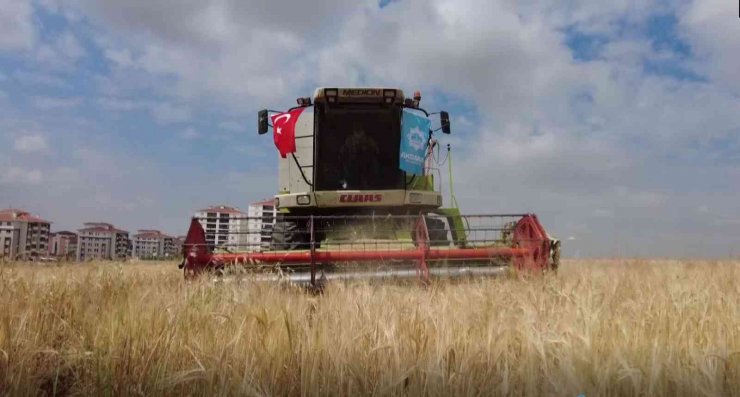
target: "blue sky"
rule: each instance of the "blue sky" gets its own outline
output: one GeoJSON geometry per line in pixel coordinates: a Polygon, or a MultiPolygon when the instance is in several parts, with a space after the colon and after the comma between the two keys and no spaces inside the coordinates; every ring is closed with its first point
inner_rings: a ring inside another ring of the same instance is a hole
{"type": "Polygon", "coordinates": [[[286,108],[321,85],[385,85],[423,92],[425,107],[451,111],[454,134],[440,139],[454,146],[456,190],[464,212],[536,212],[551,232],[563,240],[569,256],[739,256],[740,216],[740,80],[740,30],[735,3],[717,0],[643,2],[505,1],[327,1],[317,5],[216,1],[182,2],[175,6],[166,1],[0,0],[0,170],[0,207],[19,206],[54,221],[53,229],[77,229],[84,221],[105,220],[129,230],[156,228],[172,234],[184,234],[192,209],[222,203],[243,207],[276,191],[276,152],[269,136],[256,136],[256,111],[261,108],[286,108]]]}

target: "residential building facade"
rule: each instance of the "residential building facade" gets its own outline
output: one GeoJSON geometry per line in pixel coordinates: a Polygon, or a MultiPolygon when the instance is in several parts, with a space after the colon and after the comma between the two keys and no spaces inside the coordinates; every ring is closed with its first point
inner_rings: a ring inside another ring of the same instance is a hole
{"type": "Polygon", "coordinates": [[[247,224],[247,214],[241,211],[237,208],[223,205],[219,205],[201,209],[196,211],[194,215],[198,219],[205,231],[206,242],[213,247],[232,250],[232,251],[245,250],[247,246],[248,225],[247,224]]]}
{"type": "Polygon", "coordinates": [[[182,253],[182,248],[186,238],[186,236],[177,236],[172,239],[171,247],[169,248],[172,256],[175,257],[181,257],[182,253]]]}
{"type": "Polygon", "coordinates": [[[247,240],[250,250],[261,250],[269,248],[272,240],[272,231],[277,213],[275,205],[273,200],[265,200],[248,205],[248,236],[247,240]]]}
{"type": "Polygon", "coordinates": [[[115,228],[111,223],[97,222],[84,223],[84,227],[78,230],[78,239],[77,260],[82,261],[94,259],[124,259],[130,255],[130,242],[128,232],[115,228]]]}
{"type": "Polygon", "coordinates": [[[42,256],[46,256],[48,249],[50,222],[42,219],[23,210],[17,209],[0,210],[0,257],[11,259],[32,259],[42,256]]]}
{"type": "Polygon", "coordinates": [[[140,230],[133,236],[132,243],[132,256],[141,259],[161,259],[174,257],[178,251],[174,246],[175,237],[164,234],[157,230],[140,230]]]}
{"type": "Polygon", "coordinates": [[[68,259],[76,259],[77,251],[77,234],[69,231],[60,231],[58,232],[50,233],[49,238],[48,251],[48,255],[68,259]]]}

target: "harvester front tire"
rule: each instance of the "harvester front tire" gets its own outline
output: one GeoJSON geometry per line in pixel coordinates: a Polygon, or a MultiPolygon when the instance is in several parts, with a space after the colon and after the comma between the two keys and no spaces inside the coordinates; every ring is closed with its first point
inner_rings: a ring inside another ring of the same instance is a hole
{"type": "Polygon", "coordinates": [[[272,249],[283,251],[294,250],[304,248],[303,246],[306,240],[302,235],[300,228],[296,222],[286,221],[278,217],[272,229],[272,249]]]}
{"type": "Polygon", "coordinates": [[[426,220],[428,232],[429,234],[430,246],[449,246],[448,233],[447,229],[445,226],[445,222],[441,219],[431,218],[427,217],[426,220]]]}
{"type": "MultiPolygon", "coordinates": [[[[425,217],[425,221],[427,228],[429,239],[429,246],[448,246],[450,242],[448,238],[448,231],[443,220],[429,217],[425,217]]],[[[412,231],[412,240],[414,241],[414,245],[418,245],[416,241],[416,236],[412,231]]]]}
{"type": "Polygon", "coordinates": [[[287,250],[310,249],[310,236],[306,229],[305,221],[302,225],[295,221],[286,221],[283,217],[278,216],[273,227],[272,236],[272,249],[277,250],[287,250]]]}

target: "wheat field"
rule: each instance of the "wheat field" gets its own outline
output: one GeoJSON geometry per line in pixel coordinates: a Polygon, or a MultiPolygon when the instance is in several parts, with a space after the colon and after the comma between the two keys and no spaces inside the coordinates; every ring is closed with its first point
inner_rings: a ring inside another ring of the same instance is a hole
{"type": "Polygon", "coordinates": [[[174,263],[95,263],[62,265],[0,264],[0,395],[509,395],[600,396],[605,395],[740,396],[740,261],[706,261],[570,260],[557,273],[539,277],[518,276],[431,285],[347,283],[329,285],[324,295],[312,295],[292,288],[251,283],[184,282],[174,263]]]}

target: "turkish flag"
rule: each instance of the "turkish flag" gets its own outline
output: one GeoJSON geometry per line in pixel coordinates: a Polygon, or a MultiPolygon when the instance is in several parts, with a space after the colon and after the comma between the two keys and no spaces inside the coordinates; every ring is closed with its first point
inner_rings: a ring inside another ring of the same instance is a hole
{"type": "Polygon", "coordinates": [[[274,142],[282,158],[286,158],[288,153],[293,153],[296,151],[295,136],[295,125],[302,112],[305,108],[301,107],[285,113],[282,113],[271,116],[273,127],[274,142]]]}

